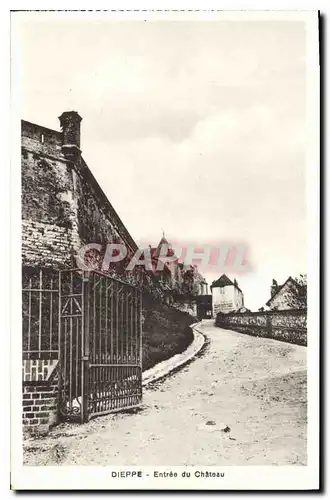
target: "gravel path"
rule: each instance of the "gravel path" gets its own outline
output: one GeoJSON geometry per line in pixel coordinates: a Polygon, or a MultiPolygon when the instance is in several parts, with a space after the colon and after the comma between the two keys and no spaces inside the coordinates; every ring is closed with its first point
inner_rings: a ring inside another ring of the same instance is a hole
{"type": "Polygon", "coordinates": [[[307,457],[306,440],[307,425],[306,392],[306,348],[272,340],[258,338],[214,327],[212,320],[203,322],[199,328],[207,338],[207,344],[202,355],[178,372],[164,380],[147,387],[144,391],[144,406],[140,411],[132,414],[122,413],[97,418],[84,425],[62,424],[54,429],[47,438],[28,440],[25,445],[24,463],[31,465],[193,465],[275,465],[306,464],[307,457]]]}

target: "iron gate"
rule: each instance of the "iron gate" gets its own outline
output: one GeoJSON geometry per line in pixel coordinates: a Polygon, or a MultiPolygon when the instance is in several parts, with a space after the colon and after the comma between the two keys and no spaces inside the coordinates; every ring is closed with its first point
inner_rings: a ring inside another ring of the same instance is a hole
{"type": "Polygon", "coordinates": [[[83,272],[79,270],[60,271],[59,288],[59,334],[60,356],[60,411],[62,416],[83,422],[94,416],[134,407],[140,404],[142,399],[142,374],[141,289],[98,272],[83,272]]]}

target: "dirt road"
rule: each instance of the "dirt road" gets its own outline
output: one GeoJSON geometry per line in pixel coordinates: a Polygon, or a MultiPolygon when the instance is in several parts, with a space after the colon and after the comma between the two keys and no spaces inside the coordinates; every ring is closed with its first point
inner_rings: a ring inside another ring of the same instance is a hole
{"type": "Polygon", "coordinates": [[[201,328],[207,339],[207,344],[202,355],[174,375],[145,389],[143,409],[135,414],[116,414],[97,418],[83,425],[62,424],[53,430],[47,438],[26,441],[25,463],[31,465],[246,465],[275,465],[306,464],[307,451],[306,446],[307,419],[306,398],[306,348],[267,339],[258,338],[214,327],[212,321],[204,321],[201,328]]]}

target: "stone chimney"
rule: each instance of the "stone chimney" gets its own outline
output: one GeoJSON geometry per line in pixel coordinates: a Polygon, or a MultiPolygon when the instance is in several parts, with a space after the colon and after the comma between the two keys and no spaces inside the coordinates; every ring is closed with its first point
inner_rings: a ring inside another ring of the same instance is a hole
{"type": "Polygon", "coordinates": [[[273,297],[276,293],[278,289],[278,284],[276,280],[274,279],[272,280],[271,291],[271,297],[273,297]]]}
{"type": "Polygon", "coordinates": [[[64,156],[73,161],[77,160],[80,156],[81,152],[80,147],[80,123],[82,119],[79,114],[75,111],[66,111],[59,117],[60,123],[62,130],[62,151],[64,156]]]}

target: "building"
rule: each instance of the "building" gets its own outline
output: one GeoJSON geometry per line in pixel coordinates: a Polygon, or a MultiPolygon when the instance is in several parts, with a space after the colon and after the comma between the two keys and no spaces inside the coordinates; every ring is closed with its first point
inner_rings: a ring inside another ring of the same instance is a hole
{"type": "Polygon", "coordinates": [[[271,310],[303,309],[307,307],[307,285],[306,278],[302,276],[298,279],[290,277],[282,284],[280,286],[274,278],[270,290],[271,297],[265,305],[271,310]]]}
{"type": "Polygon", "coordinates": [[[181,262],[179,258],[173,259],[175,257],[174,250],[163,233],[162,237],[157,247],[150,247],[152,259],[154,269],[156,269],[159,257],[163,246],[168,249],[167,250],[166,256],[172,259],[168,262],[164,263],[163,270],[155,273],[164,282],[171,287],[174,295],[183,296],[194,296],[203,295],[208,293],[208,285],[203,276],[199,273],[197,265],[186,265],[181,262]]]}
{"type": "Polygon", "coordinates": [[[224,273],[219,279],[213,282],[211,286],[212,296],[212,303],[213,315],[215,318],[218,312],[227,313],[237,311],[244,306],[244,296],[242,290],[240,289],[236,280],[231,281],[224,273]]]}

